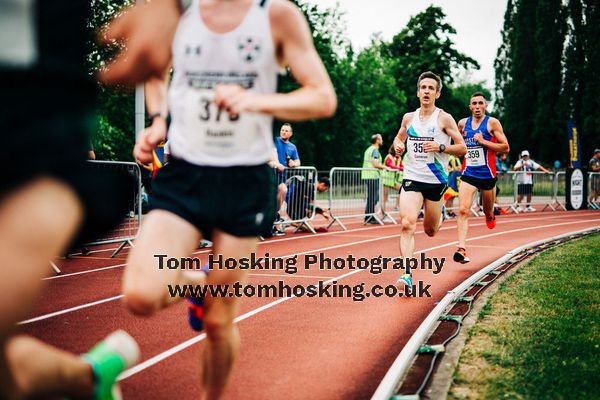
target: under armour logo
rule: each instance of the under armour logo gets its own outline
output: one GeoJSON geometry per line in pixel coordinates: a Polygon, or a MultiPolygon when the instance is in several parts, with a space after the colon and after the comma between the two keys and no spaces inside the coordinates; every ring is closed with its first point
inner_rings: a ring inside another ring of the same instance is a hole
{"type": "Polygon", "coordinates": [[[192,55],[198,56],[201,55],[201,46],[199,45],[195,46],[187,45],[185,47],[185,55],[189,56],[192,55]]]}

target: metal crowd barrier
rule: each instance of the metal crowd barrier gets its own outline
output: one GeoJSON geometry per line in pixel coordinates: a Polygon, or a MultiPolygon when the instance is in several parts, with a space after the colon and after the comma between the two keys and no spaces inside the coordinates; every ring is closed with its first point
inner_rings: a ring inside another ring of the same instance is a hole
{"type": "Polygon", "coordinates": [[[555,210],[561,208],[566,211],[567,210],[566,205],[566,171],[557,171],[555,174],[554,185],[554,189],[552,205],[552,209],[555,210]]]}
{"type": "Polygon", "coordinates": [[[120,243],[119,247],[112,253],[111,258],[116,256],[124,247],[128,245],[133,246],[133,241],[138,235],[141,224],[142,216],[142,194],[141,171],[139,165],[133,162],[103,161],[89,160],[88,162],[94,168],[109,170],[125,170],[136,178],[136,188],[130,201],[129,210],[120,224],[101,238],[82,245],[86,247],[100,245],[116,243],[120,243]]]}
{"type": "Polygon", "coordinates": [[[588,199],[589,208],[596,209],[600,209],[600,204],[597,199],[600,195],[600,172],[588,172],[588,199]],[[592,196],[593,191],[595,194],[595,196],[592,196]]]}
{"type": "Polygon", "coordinates": [[[305,167],[287,168],[283,173],[276,172],[279,178],[278,182],[283,180],[286,186],[287,190],[285,199],[280,210],[280,215],[284,221],[276,221],[274,225],[291,226],[296,227],[296,232],[305,228],[311,232],[316,233],[310,222],[314,219],[317,196],[317,191],[316,184],[318,180],[318,176],[316,167],[305,167]]]}
{"type": "Polygon", "coordinates": [[[376,213],[377,206],[382,198],[383,191],[380,173],[379,169],[369,168],[341,168],[335,167],[330,170],[330,177],[331,186],[329,192],[329,208],[332,220],[328,228],[337,222],[344,230],[348,230],[340,220],[347,218],[363,217],[366,222],[374,221],[383,226],[383,222],[376,213]]]}
{"type": "Polygon", "coordinates": [[[543,210],[549,207],[554,210],[553,203],[554,203],[555,181],[555,174],[538,171],[510,171],[506,175],[512,175],[514,185],[513,190],[514,204],[511,208],[516,212],[522,212],[526,210],[521,207],[521,203],[533,205],[543,206],[543,210]],[[528,197],[532,198],[530,202],[526,201],[528,197]]]}
{"type": "Polygon", "coordinates": [[[390,214],[400,214],[399,202],[401,186],[403,171],[399,171],[395,170],[391,171],[386,171],[381,172],[381,188],[380,201],[383,217],[382,221],[389,220],[393,223],[397,224],[396,220],[390,214]]]}

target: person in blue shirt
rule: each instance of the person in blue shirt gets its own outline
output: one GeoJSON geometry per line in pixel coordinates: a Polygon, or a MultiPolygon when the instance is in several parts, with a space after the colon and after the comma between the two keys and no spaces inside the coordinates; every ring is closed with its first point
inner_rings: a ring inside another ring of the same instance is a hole
{"type": "MultiPolygon", "coordinates": [[[[275,139],[275,146],[277,151],[277,155],[279,163],[287,168],[298,168],[301,164],[296,145],[291,142],[290,140],[293,134],[293,129],[290,123],[284,123],[280,129],[280,136],[275,139]]],[[[277,184],[278,188],[277,203],[278,214],[287,195],[286,176],[286,171],[281,172],[277,172],[277,184]]],[[[274,230],[273,234],[277,236],[281,236],[285,234],[285,232],[278,230],[274,230]]],[[[277,219],[277,220],[281,220],[279,213],[277,219]]]]}
{"type": "Polygon", "coordinates": [[[505,161],[506,161],[507,156],[505,153],[501,153],[496,155],[496,169],[498,174],[505,174],[509,169],[505,161]]]}

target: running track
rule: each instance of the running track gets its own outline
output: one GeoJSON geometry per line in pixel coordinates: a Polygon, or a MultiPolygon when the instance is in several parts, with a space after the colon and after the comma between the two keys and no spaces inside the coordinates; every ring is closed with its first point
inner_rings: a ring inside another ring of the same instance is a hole
{"type": "MultiPolygon", "coordinates": [[[[469,246],[471,263],[464,265],[454,263],[451,258],[456,245],[456,221],[446,221],[437,237],[429,238],[423,233],[421,223],[417,226],[416,251],[426,251],[427,257],[448,257],[442,273],[435,275],[430,271],[415,271],[414,279],[431,285],[431,298],[402,299],[398,298],[369,298],[361,303],[346,299],[322,298],[244,299],[238,323],[242,339],[242,349],[225,395],[225,399],[368,399],[410,336],[443,295],[473,273],[518,246],[537,240],[600,225],[600,211],[582,211],[578,212],[550,212],[500,216],[495,230],[487,230],[482,218],[470,218],[469,246]]],[[[122,328],[132,334],[141,345],[142,365],[126,373],[121,385],[126,399],[198,399],[201,368],[198,361],[204,345],[204,335],[197,335],[187,327],[185,304],[180,303],[148,319],[138,319],[130,315],[120,301],[120,283],[126,251],[114,259],[109,259],[110,251],[98,251],[90,256],[58,261],[64,275],[47,279],[48,286],[30,320],[21,325],[22,330],[59,347],[81,354],[111,331],[122,328]]],[[[350,230],[314,235],[298,234],[270,240],[259,245],[258,255],[269,252],[272,257],[323,252],[330,258],[352,255],[356,257],[398,256],[399,225],[365,227],[356,222],[348,224],[350,230]]],[[[301,263],[297,275],[288,275],[281,271],[257,271],[250,273],[249,284],[274,283],[283,279],[286,283],[307,285],[330,279],[351,285],[366,283],[366,287],[393,283],[398,275],[398,271],[385,271],[378,275],[358,270],[323,271],[314,268],[306,271],[301,263]]],[[[196,253],[204,260],[207,253],[205,249],[196,253]]]]}

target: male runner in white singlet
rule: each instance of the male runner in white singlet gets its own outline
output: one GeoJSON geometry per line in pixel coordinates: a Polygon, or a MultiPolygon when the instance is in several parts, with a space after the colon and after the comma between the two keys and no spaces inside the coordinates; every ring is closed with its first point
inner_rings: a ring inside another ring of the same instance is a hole
{"type": "MultiPolygon", "coordinates": [[[[400,129],[394,141],[398,156],[406,149],[406,156],[404,162],[404,174],[400,202],[400,213],[402,228],[400,242],[401,256],[406,259],[414,257],[414,236],[417,219],[422,206],[424,210],[423,224],[425,233],[429,236],[434,236],[439,230],[442,220],[442,197],[446,189],[448,176],[447,169],[449,155],[462,156],[466,153],[465,143],[452,116],[435,106],[435,102],[441,94],[442,82],[436,74],[428,71],[421,74],[418,80],[417,93],[420,103],[420,108],[404,115],[400,129]]],[[[412,287],[412,276],[407,262],[407,271],[398,279],[398,285],[406,285],[410,291],[412,287]]]]}
{"type": "MultiPolygon", "coordinates": [[[[169,295],[168,285],[231,285],[246,281],[246,271],[221,269],[215,266],[208,273],[161,269],[155,255],[163,254],[175,258],[190,257],[201,237],[214,241],[214,257],[241,259],[256,251],[257,237],[269,232],[275,217],[275,177],[268,165],[273,147],[272,118],[298,120],[331,116],[336,109],[336,97],[328,75],[314,47],[308,24],[299,9],[291,2],[279,0],[194,0],[181,16],[172,46],[173,77],[167,94],[167,74],[146,84],[147,107],[153,122],[137,141],[134,151],[136,159],[144,163],[151,162],[151,152],[166,135],[166,114],[168,105],[172,119],[168,134],[170,146],[170,163],[157,173],[150,202],[151,211],[145,219],[138,239],[129,257],[124,279],[125,304],[136,314],[149,315],[178,300],[169,295]],[[287,94],[276,94],[277,73],[283,65],[288,67],[302,88],[287,94]]],[[[218,398],[222,393],[239,348],[239,334],[233,322],[239,307],[239,298],[205,297],[190,300],[190,323],[195,330],[205,328],[208,341],[204,356],[202,398],[218,398]]]]}

